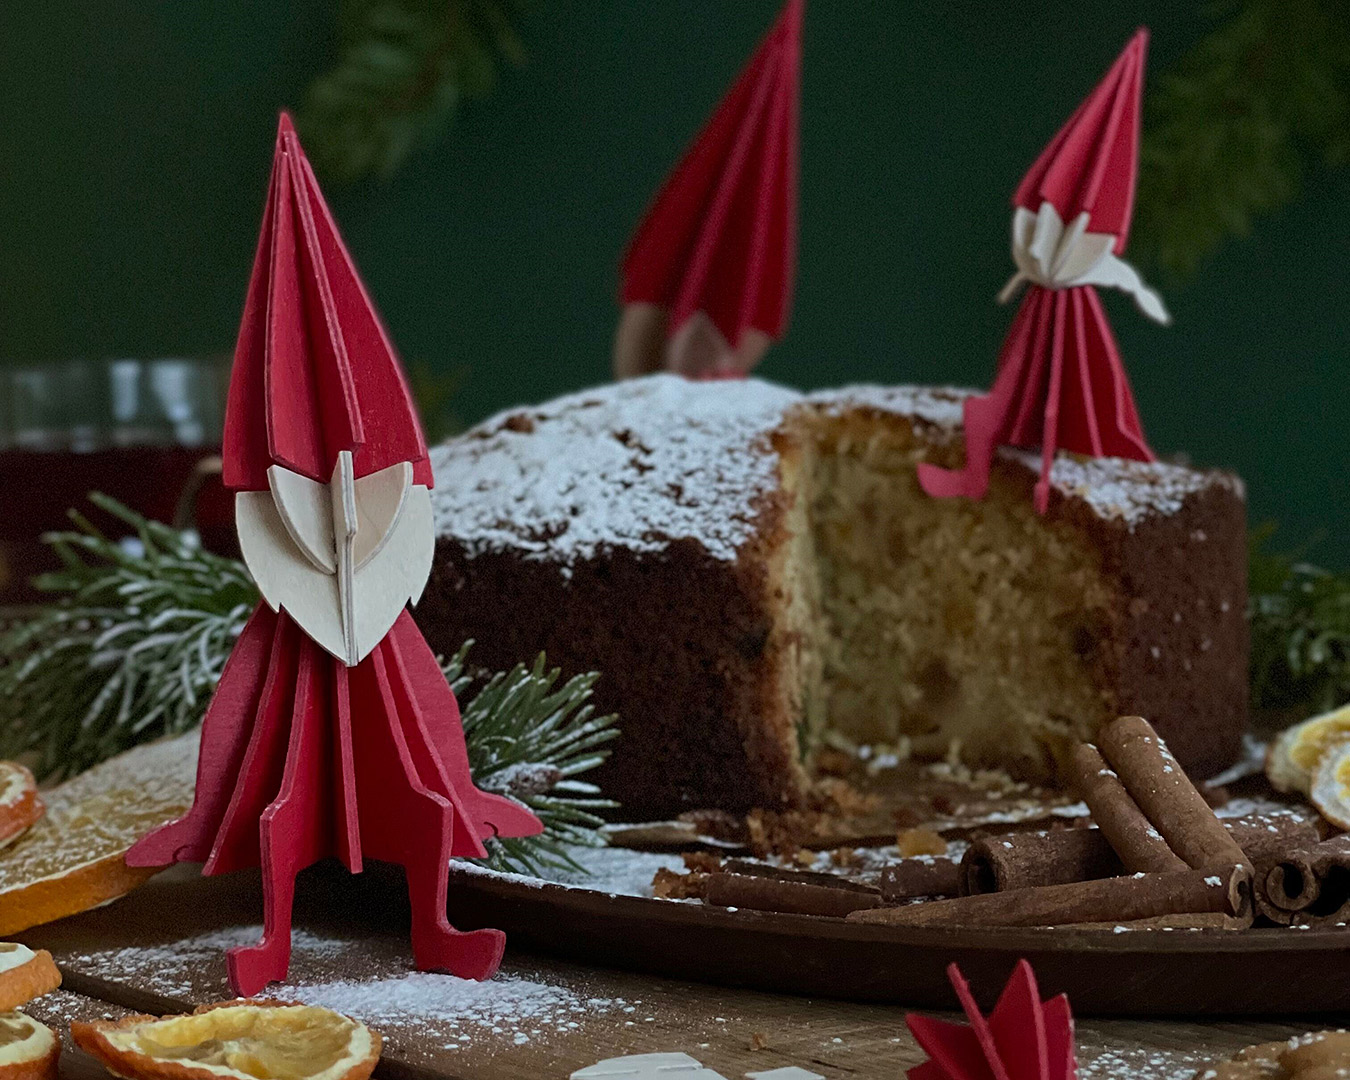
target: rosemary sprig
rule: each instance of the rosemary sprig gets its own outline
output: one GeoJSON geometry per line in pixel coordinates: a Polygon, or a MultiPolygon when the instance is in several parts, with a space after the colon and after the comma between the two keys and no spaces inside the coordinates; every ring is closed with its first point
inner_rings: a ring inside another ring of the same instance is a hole
{"type": "MultiPolygon", "coordinates": [[[[42,780],[70,776],[137,744],[186,730],[199,724],[232,647],[260,596],[242,563],[203,550],[194,535],[149,521],[108,497],[95,494],[93,504],[132,528],[131,540],[112,540],[81,514],[70,512],[76,529],[47,536],[64,567],[37,580],[54,599],[0,638],[0,758],[25,757],[42,780]]],[[[490,841],[490,866],[533,873],[550,867],[579,869],[566,852],[569,845],[602,846],[597,811],[615,805],[599,797],[596,786],[578,779],[608,756],[602,745],[618,735],[615,716],[595,716],[590,699],[597,674],[580,675],[559,684],[560,671],[548,669],[544,655],[499,674],[467,671],[467,643],[443,667],[462,705],[464,733],[475,783],[520,799],[539,816],[546,830],[538,837],[490,841]]]]}

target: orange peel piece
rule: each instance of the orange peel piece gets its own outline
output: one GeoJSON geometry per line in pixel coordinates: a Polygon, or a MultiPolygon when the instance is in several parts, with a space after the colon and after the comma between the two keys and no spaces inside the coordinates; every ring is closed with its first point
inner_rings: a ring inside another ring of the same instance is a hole
{"type": "Polygon", "coordinates": [[[1266,773],[1275,789],[1284,792],[1296,791],[1306,795],[1310,793],[1315,769],[1324,752],[1331,744],[1350,737],[1350,704],[1341,708],[1311,718],[1288,728],[1273,740],[1267,755],[1266,773]]]}
{"type": "Polygon", "coordinates": [[[61,983],[61,975],[50,953],[45,950],[34,951],[21,944],[0,942],[0,1013],[12,1011],[40,996],[58,988],[61,983]]]}
{"type": "Polygon", "coordinates": [[[234,1000],[201,1007],[191,1014],[161,1017],[131,1016],[118,1021],[72,1022],[71,1033],[75,1043],[116,1075],[131,1080],[307,1080],[366,1080],[380,1057],[381,1036],[356,1020],[322,1007],[266,1000],[234,1000]]]}
{"type": "Polygon", "coordinates": [[[32,773],[25,766],[9,761],[0,761],[0,849],[24,834],[45,812],[45,806],[37,791],[37,785],[32,773]]]}
{"type": "Polygon", "coordinates": [[[60,1041],[51,1029],[21,1012],[0,1012],[0,1080],[55,1080],[61,1046],[60,1041]]]}

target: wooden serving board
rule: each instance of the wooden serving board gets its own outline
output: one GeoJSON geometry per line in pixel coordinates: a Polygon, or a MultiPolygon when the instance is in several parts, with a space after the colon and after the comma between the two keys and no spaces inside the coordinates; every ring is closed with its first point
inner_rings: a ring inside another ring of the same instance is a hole
{"type": "MultiPolygon", "coordinates": [[[[501,976],[491,984],[468,984],[443,976],[412,975],[398,875],[367,872],[359,878],[319,869],[301,877],[290,985],[271,988],[277,997],[310,999],[340,987],[333,1001],[386,1035],[386,1051],[376,1075],[394,1080],[562,1080],[574,1070],[612,1056],[665,1051],[687,1052],[730,1079],[795,1063],[833,1080],[899,1076],[925,1057],[907,1034],[901,1008],[686,983],[656,976],[617,972],[522,952],[514,941],[501,976]],[[515,1005],[504,1010],[465,995],[465,987],[515,1005]]],[[[27,943],[52,950],[65,976],[65,990],[33,1004],[31,1013],[58,1028],[77,1018],[132,1011],[178,1012],[229,996],[221,946],[251,940],[262,906],[256,873],[201,880],[186,866],[167,873],[115,904],[25,933],[27,943]]],[[[1082,1080],[1183,1080],[1215,1054],[1328,1026],[1315,1021],[1263,1022],[1084,1020],[1078,1026],[1082,1080]]],[[[104,1075],[91,1061],[72,1054],[62,1072],[71,1080],[91,1080],[104,1075]]],[[[685,948],[707,955],[725,938],[686,933],[685,948]]],[[[590,930],[569,916],[552,927],[555,939],[590,930]]],[[[479,903],[490,904],[493,894],[479,890],[479,903]]],[[[553,906],[555,921],[567,913],[553,906]]],[[[1260,979],[1257,967],[1244,977],[1260,979]]]]}
{"type": "Polygon", "coordinates": [[[957,1005],[945,972],[956,961],[989,1007],[1019,957],[1030,959],[1046,994],[1068,993],[1078,1015],[1141,1016],[1309,1014],[1350,1010],[1350,930],[1132,930],[1049,928],[987,930],[885,927],[829,918],[710,907],[697,902],[656,900],[527,881],[516,877],[452,870],[451,919],[459,927],[498,926],[525,947],[602,965],[723,985],[924,1008],[953,1008],[957,1005]]]}

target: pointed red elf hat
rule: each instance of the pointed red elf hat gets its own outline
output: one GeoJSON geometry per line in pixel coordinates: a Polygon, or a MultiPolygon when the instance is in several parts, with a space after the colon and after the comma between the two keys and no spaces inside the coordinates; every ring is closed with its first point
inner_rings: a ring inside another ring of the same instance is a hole
{"type": "Polygon", "coordinates": [[[907,1071],[908,1080],[1076,1080],[1073,1020],[1067,999],[1064,994],[1042,1003],[1032,967],[1025,960],[1020,960],[993,1011],[987,1019],[981,1013],[957,965],[948,967],[948,975],[970,1024],[966,1026],[912,1014],[905,1016],[908,1027],[930,1060],[907,1071]]]}
{"type": "Polygon", "coordinates": [[[432,476],[420,423],[392,345],[339,234],[288,115],[281,114],[266,209],[240,329],[227,404],[223,444],[224,484],[239,490],[266,490],[268,466],[276,464],[324,483],[331,477],[339,451],[350,450],[358,478],[405,460],[414,464],[414,483],[432,486],[432,476]]]}
{"type": "Polygon", "coordinates": [[[787,0],[778,20],[663,187],[641,223],[622,262],[621,299],[627,307],[616,346],[616,366],[622,374],[669,365],[698,374],[744,372],[785,329],[789,315],[796,256],[797,178],[801,47],[804,0],[787,0]],[[682,356],[662,358],[667,338],[682,356]],[[692,341],[680,342],[680,335],[695,335],[692,341]]]}
{"type": "Polygon", "coordinates": [[[1140,27],[1093,92],[1079,106],[1030,168],[1013,195],[1013,205],[1036,213],[1044,201],[1055,206],[1062,221],[1069,222],[1085,212],[1089,215],[1088,232],[1113,234],[1117,255],[1125,249],[1133,209],[1140,137],[1142,92],[1148,31],[1140,27]]]}

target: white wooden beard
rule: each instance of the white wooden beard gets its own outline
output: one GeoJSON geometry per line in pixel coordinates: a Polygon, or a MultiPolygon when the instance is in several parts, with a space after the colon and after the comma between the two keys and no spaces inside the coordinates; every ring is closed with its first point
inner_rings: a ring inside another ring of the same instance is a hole
{"type": "Polygon", "coordinates": [[[1018,269],[997,297],[1002,304],[1008,302],[1026,281],[1051,289],[1093,285],[1118,288],[1130,295],[1144,315],[1166,326],[1172,321],[1159,294],[1145,284],[1136,269],[1113,252],[1117,237],[1111,234],[1087,232],[1090,214],[1082,212],[1066,227],[1054,205],[1046,200],[1035,214],[1021,206],[1016,209],[1012,224],[1012,255],[1018,269]]]}
{"type": "Polygon", "coordinates": [[[276,611],[284,610],[317,644],[348,666],[356,666],[383,639],[407,604],[418,601],[429,577],[434,550],[434,532],[429,490],[412,482],[412,464],[403,462],[355,480],[351,452],[341,451],[328,485],[276,465],[268,469],[269,490],[236,494],[236,521],[243,557],[265,601],[276,611]]]}

